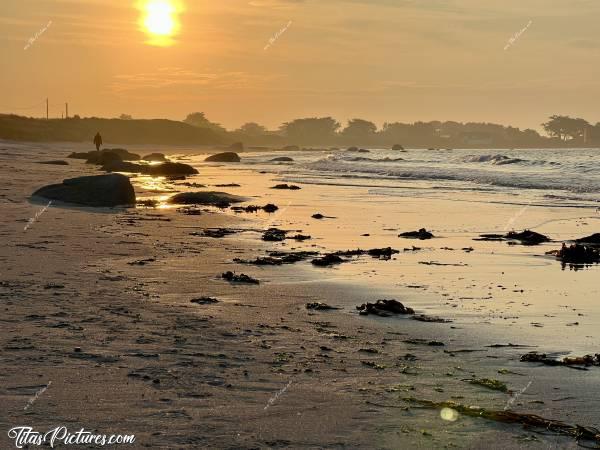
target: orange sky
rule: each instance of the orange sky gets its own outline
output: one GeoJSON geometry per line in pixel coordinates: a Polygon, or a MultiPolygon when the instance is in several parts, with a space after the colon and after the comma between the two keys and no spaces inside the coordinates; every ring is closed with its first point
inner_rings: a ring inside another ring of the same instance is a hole
{"type": "Polygon", "coordinates": [[[124,112],[138,118],[163,117],[181,120],[192,111],[204,111],[210,119],[231,128],[253,120],[271,127],[297,117],[331,115],[342,121],[358,116],[375,122],[429,120],[486,121],[536,128],[551,114],[568,114],[583,117],[593,123],[600,121],[598,109],[600,56],[600,0],[590,0],[184,0],[180,32],[172,46],[158,47],[147,44],[148,36],[140,30],[137,0],[0,0],[0,58],[2,62],[0,111],[39,116],[45,113],[44,99],[50,96],[50,115],[59,118],[64,102],[69,101],[71,115],[115,117],[124,112]],[[520,36],[505,50],[510,38],[522,30],[520,36]]]}

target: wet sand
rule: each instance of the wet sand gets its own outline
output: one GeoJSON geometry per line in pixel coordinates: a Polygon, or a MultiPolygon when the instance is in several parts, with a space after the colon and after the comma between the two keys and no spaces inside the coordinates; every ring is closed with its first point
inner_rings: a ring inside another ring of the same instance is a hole
{"type": "MultiPolygon", "coordinates": [[[[225,166],[204,165],[199,176],[186,180],[209,185],[239,183],[240,188],[208,188],[254,197],[251,204],[277,203],[280,213],[236,214],[210,210],[198,216],[184,215],[175,208],[105,209],[68,208],[52,205],[24,231],[29,219],[47,205],[28,203],[28,196],[40,186],[97,170],[73,159],[68,166],[35,165],[36,161],[63,158],[69,152],[33,146],[2,151],[2,231],[0,300],[3,310],[0,343],[3,353],[0,400],[4,407],[0,416],[2,448],[13,448],[5,433],[13,426],[27,425],[43,432],[57,425],[136,435],[136,448],[482,448],[567,448],[575,445],[572,439],[464,416],[453,422],[441,419],[439,411],[419,408],[403,400],[408,397],[514,410],[587,426],[598,424],[597,367],[586,371],[518,362],[520,355],[531,350],[580,354],[594,353],[597,347],[597,268],[577,272],[566,270],[543,252],[559,246],[555,242],[534,248],[471,240],[479,233],[500,231],[524,207],[421,199],[373,199],[357,189],[303,185],[300,191],[269,190],[281,177],[225,166]],[[388,262],[362,257],[334,268],[315,268],[308,262],[278,267],[259,267],[233,263],[233,258],[250,259],[274,249],[338,250],[386,246],[402,250],[388,262]],[[379,318],[359,316],[354,306],[383,298],[396,298],[421,313],[453,320],[447,323],[424,323],[405,317],[379,318]],[[314,237],[303,244],[262,242],[258,230],[272,226],[301,231],[314,237]],[[223,226],[248,230],[222,239],[191,236],[192,232],[223,226]],[[261,279],[259,286],[230,284],[219,278],[228,269],[261,279]],[[401,240],[396,234],[425,226],[438,237],[428,241],[401,240]],[[507,384],[509,392],[495,391],[464,381],[475,378],[499,379],[507,384]],[[304,304],[318,300],[340,308],[332,311],[308,311],[304,304]],[[214,296],[219,303],[195,304],[191,299],[214,296]],[[337,218],[317,221],[309,217],[317,211],[337,218]],[[497,343],[527,345],[532,347],[488,347],[497,343]],[[433,340],[445,345],[426,345],[433,340]]],[[[518,217],[515,227],[538,225],[535,229],[560,240],[598,232],[598,220],[576,211],[532,207],[518,217]]],[[[179,186],[158,180],[133,180],[140,198],[162,198],[179,186]]]]}

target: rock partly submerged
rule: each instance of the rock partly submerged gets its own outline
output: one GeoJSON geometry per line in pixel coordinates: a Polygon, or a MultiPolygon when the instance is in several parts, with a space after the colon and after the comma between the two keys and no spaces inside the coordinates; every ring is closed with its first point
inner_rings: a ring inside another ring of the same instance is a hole
{"type": "Polygon", "coordinates": [[[52,160],[48,161],[43,161],[37,162],[38,164],[53,165],[60,165],[64,166],[65,165],[69,165],[69,163],[65,161],[61,160],[52,160]]]}
{"type": "Polygon", "coordinates": [[[128,177],[118,174],[108,174],[110,175],[88,176],[69,179],[65,179],[62,184],[55,184],[43,187],[34,192],[32,196],[62,202],[95,207],[108,207],[126,205],[134,205],[136,202],[135,192],[128,177]]]}
{"type": "Polygon", "coordinates": [[[527,229],[525,231],[519,232],[512,231],[506,234],[482,234],[479,238],[473,239],[479,241],[507,241],[511,243],[519,242],[523,245],[539,245],[539,244],[552,241],[549,237],[527,229]]]}
{"type": "Polygon", "coordinates": [[[94,161],[98,160],[102,160],[105,156],[103,155],[109,154],[116,155],[120,160],[127,161],[137,161],[141,159],[139,155],[130,152],[125,149],[120,148],[108,149],[109,148],[98,151],[80,152],[74,152],[69,155],[68,158],[77,159],[84,159],[90,163],[94,163],[94,161]]]}
{"type": "Polygon", "coordinates": [[[142,173],[157,176],[184,175],[194,175],[199,173],[197,169],[187,164],[174,162],[166,162],[161,164],[146,166],[145,167],[142,173]]]}
{"type": "Polygon", "coordinates": [[[199,192],[188,192],[176,194],[168,199],[168,203],[173,204],[193,204],[217,206],[228,206],[232,203],[239,203],[247,200],[243,197],[223,192],[207,191],[201,191],[199,192]]]}
{"type": "Polygon", "coordinates": [[[334,307],[325,303],[319,302],[309,302],[311,303],[306,303],[306,309],[311,310],[325,311],[330,310],[336,310],[340,308],[334,307]]]}
{"type": "Polygon", "coordinates": [[[233,152],[225,152],[216,154],[210,156],[205,159],[205,162],[239,162],[242,160],[241,159],[237,153],[233,152]]]}
{"type": "Polygon", "coordinates": [[[289,157],[277,157],[270,160],[268,161],[273,162],[293,162],[294,160],[293,158],[289,157]]]}
{"type": "Polygon", "coordinates": [[[600,245],[600,233],[596,233],[589,236],[582,238],[576,240],[575,242],[585,244],[596,245],[600,245]]]}
{"type": "Polygon", "coordinates": [[[374,258],[383,259],[389,260],[394,254],[398,254],[399,251],[390,247],[384,248],[376,248],[365,250],[361,249],[345,250],[334,252],[333,254],[340,257],[357,257],[361,256],[368,255],[374,258]]]}
{"type": "Polygon", "coordinates": [[[548,237],[539,233],[529,230],[525,230],[521,232],[516,232],[512,231],[506,234],[505,238],[509,240],[515,240],[520,242],[524,245],[537,245],[546,242],[550,242],[551,239],[548,237]]]}
{"type": "Polygon", "coordinates": [[[81,159],[85,160],[89,159],[91,153],[94,153],[92,152],[73,152],[67,156],[67,158],[76,159],[81,159]]]}
{"type": "Polygon", "coordinates": [[[230,207],[235,212],[239,212],[254,213],[259,211],[263,211],[267,213],[274,213],[280,208],[272,203],[261,206],[256,205],[240,206],[230,207]]]}
{"type": "Polygon", "coordinates": [[[223,273],[221,277],[226,280],[232,283],[257,284],[256,285],[260,284],[260,281],[245,274],[237,274],[231,271],[226,271],[228,272],[223,273]]]}
{"type": "Polygon", "coordinates": [[[87,160],[86,159],[86,164],[102,165],[124,161],[118,154],[111,152],[91,152],[91,153],[87,160]]]}
{"type": "Polygon", "coordinates": [[[364,315],[374,314],[383,317],[388,317],[393,314],[412,315],[415,313],[413,309],[405,306],[400,302],[396,300],[377,300],[376,303],[367,303],[357,306],[356,308],[359,312],[359,314],[364,315]]]}
{"type": "Polygon", "coordinates": [[[335,265],[341,264],[348,261],[335,254],[326,254],[325,256],[318,258],[312,259],[312,264],[319,267],[329,267],[335,265]]]}
{"type": "Polygon", "coordinates": [[[191,166],[183,163],[171,162],[168,161],[160,164],[153,165],[139,164],[123,161],[112,161],[102,165],[102,170],[109,172],[118,172],[137,173],[155,176],[179,176],[194,175],[199,173],[198,170],[191,166]]]}
{"type": "Polygon", "coordinates": [[[586,355],[579,357],[566,357],[561,360],[550,357],[545,354],[546,353],[530,352],[529,353],[522,355],[520,359],[521,362],[540,363],[551,366],[576,366],[580,365],[587,366],[600,366],[600,354],[586,355]]]}
{"type": "Polygon", "coordinates": [[[238,230],[231,229],[227,228],[208,228],[210,229],[205,229],[201,232],[194,232],[190,235],[196,236],[200,236],[212,238],[221,238],[238,233],[238,230]]]}
{"type": "Polygon", "coordinates": [[[141,159],[145,161],[154,162],[167,162],[168,160],[164,154],[162,153],[155,152],[144,156],[141,159]]]}
{"type": "Polygon", "coordinates": [[[400,237],[412,239],[426,240],[431,239],[435,236],[430,232],[425,229],[426,228],[422,228],[417,231],[415,231],[405,232],[398,235],[400,237]]]}
{"type": "Polygon", "coordinates": [[[195,298],[190,300],[191,303],[193,303],[201,305],[207,305],[214,304],[219,302],[219,300],[215,298],[209,297],[204,296],[204,297],[195,298]]]}
{"type": "Polygon", "coordinates": [[[68,158],[82,159],[86,159],[86,163],[100,165],[105,172],[121,172],[146,174],[156,176],[191,175],[198,174],[198,170],[188,164],[169,162],[163,153],[154,153],[144,156],[144,161],[159,162],[163,164],[151,165],[134,163],[130,161],[138,161],[141,159],[139,155],[131,153],[124,149],[105,149],[101,151],[93,151],[82,153],[72,153],[68,158]]]}
{"type": "Polygon", "coordinates": [[[272,189],[285,190],[299,190],[301,189],[299,186],[286,184],[278,184],[270,188],[272,189]]]}
{"type": "Polygon", "coordinates": [[[137,173],[141,173],[146,169],[143,165],[118,159],[116,160],[111,160],[105,161],[102,165],[101,170],[108,172],[116,172],[137,173]]]}
{"type": "Polygon", "coordinates": [[[126,161],[136,161],[141,159],[140,155],[130,152],[128,150],[121,148],[115,148],[111,149],[105,149],[101,151],[104,152],[108,152],[116,154],[123,160],[126,161]]]}
{"type": "Polygon", "coordinates": [[[561,249],[546,253],[556,256],[563,264],[583,265],[600,263],[600,250],[592,246],[576,244],[568,246],[564,243],[561,249]]]}
{"type": "Polygon", "coordinates": [[[309,251],[297,251],[287,252],[276,251],[272,252],[269,252],[268,256],[259,256],[252,260],[246,260],[238,258],[234,258],[234,262],[244,264],[263,266],[276,266],[293,264],[317,256],[319,252],[309,251]]]}
{"type": "Polygon", "coordinates": [[[262,240],[264,241],[271,242],[280,242],[285,240],[286,239],[287,231],[278,229],[279,228],[270,228],[264,232],[262,236],[262,240]]]}

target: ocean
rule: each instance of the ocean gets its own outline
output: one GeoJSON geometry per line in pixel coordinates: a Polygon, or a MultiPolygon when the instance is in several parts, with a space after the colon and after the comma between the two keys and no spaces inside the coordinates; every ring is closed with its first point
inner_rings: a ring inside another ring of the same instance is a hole
{"type": "Polygon", "coordinates": [[[268,161],[282,155],[276,152],[268,153],[256,153],[243,159],[243,165],[260,165],[262,169],[280,174],[288,180],[306,183],[370,187],[376,190],[377,195],[406,195],[406,191],[410,190],[410,196],[452,196],[459,192],[471,191],[501,194],[498,201],[551,206],[586,207],[595,208],[600,207],[600,149],[516,149],[496,150],[450,149],[393,151],[381,149],[372,149],[363,153],[344,151],[303,151],[285,154],[294,159],[294,164],[268,161]]]}

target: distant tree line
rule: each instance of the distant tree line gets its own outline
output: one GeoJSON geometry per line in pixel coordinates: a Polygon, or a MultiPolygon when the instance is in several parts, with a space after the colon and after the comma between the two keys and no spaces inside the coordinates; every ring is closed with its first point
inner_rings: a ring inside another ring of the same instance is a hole
{"type": "Polygon", "coordinates": [[[31,118],[14,115],[0,115],[0,139],[40,142],[56,142],[60,141],[81,142],[91,142],[96,133],[100,132],[105,143],[132,144],[183,145],[226,144],[231,140],[209,129],[192,127],[179,121],[174,121],[162,119],[142,120],[129,118],[125,119],[118,118],[110,119],[93,117],[89,118],[82,118],[76,115],[67,119],[49,119],[31,118]]]}
{"type": "Polygon", "coordinates": [[[191,125],[208,128],[216,132],[250,144],[273,144],[279,143],[303,145],[392,146],[397,144],[409,147],[479,147],[486,146],[498,148],[548,146],[552,147],[600,145],[600,122],[593,126],[583,119],[554,115],[541,125],[548,136],[543,136],[533,129],[523,129],[490,123],[439,121],[404,123],[397,122],[384,123],[380,130],[373,122],[357,118],[349,120],[345,127],[332,117],[303,118],[284,123],[276,130],[269,131],[266,127],[253,122],[242,125],[239,129],[227,132],[221,125],[209,121],[203,113],[192,113],[183,121],[191,125]]]}
{"type": "Polygon", "coordinates": [[[584,119],[553,115],[542,126],[547,136],[540,135],[537,131],[490,123],[438,121],[406,123],[396,122],[384,123],[380,129],[372,122],[358,118],[352,119],[344,126],[332,117],[302,118],[283,123],[277,130],[270,130],[254,121],[246,123],[236,130],[228,130],[220,124],[210,121],[203,112],[193,112],[182,121],[159,119],[148,120],[136,119],[126,113],[115,119],[73,117],[66,119],[49,119],[30,118],[14,115],[0,115],[0,139],[39,141],[88,141],[99,130],[107,142],[129,144],[218,145],[228,145],[234,142],[242,142],[247,147],[259,146],[282,147],[287,145],[308,146],[370,146],[391,147],[395,145],[419,148],[461,148],[564,147],[600,146],[600,122],[593,126],[584,119]]]}
{"type": "Polygon", "coordinates": [[[593,126],[585,120],[580,118],[572,118],[565,116],[554,115],[550,117],[548,122],[542,124],[546,132],[549,136],[557,138],[564,141],[575,141],[583,139],[588,135],[598,136],[600,129],[600,122],[593,126]]]}

